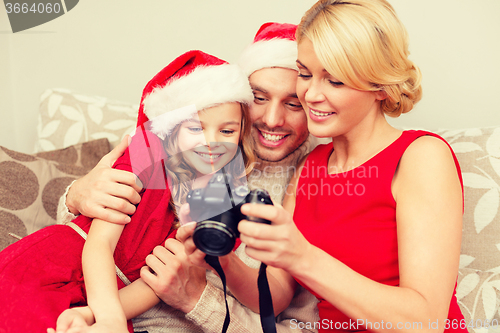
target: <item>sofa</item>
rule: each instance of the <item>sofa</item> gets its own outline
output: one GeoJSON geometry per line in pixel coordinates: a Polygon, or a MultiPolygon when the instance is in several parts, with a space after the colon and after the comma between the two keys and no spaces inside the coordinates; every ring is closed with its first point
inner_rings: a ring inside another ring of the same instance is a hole
{"type": "MultiPolygon", "coordinates": [[[[138,105],[107,100],[106,98],[78,94],[65,89],[49,89],[41,94],[36,143],[33,154],[24,154],[0,146],[0,250],[18,239],[55,222],[58,199],[71,182],[91,170],[103,155],[119,143],[125,134],[132,133],[135,128],[138,105]]],[[[469,332],[500,332],[500,231],[500,125],[496,127],[444,130],[428,129],[439,134],[448,141],[454,150],[461,165],[464,184],[465,198],[462,245],[456,295],[465,318],[469,332]]],[[[450,323],[450,325],[460,325],[465,323],[450,323]]]]}

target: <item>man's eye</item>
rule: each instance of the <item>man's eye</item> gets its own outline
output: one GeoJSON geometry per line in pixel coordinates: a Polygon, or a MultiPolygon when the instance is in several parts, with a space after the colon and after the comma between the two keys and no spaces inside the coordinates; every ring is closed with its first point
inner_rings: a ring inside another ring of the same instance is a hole
{"type": "Polygon", "coordinates": [[[302,105],[299,103],[287,103],[287,107],[288,105],[289,109],[294,110],[300,110],[302,109],[302,105]]]}
{"type": "Polygon", "coordinates": [[[261,97],[254,96],[254,102],[258,104],[260,103],[264,103],[266,100],[265,98],[261,97]]]}

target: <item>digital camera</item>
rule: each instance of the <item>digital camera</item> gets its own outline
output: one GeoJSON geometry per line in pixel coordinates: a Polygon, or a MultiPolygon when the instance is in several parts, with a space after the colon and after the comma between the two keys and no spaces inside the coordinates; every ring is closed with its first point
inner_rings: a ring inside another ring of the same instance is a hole
{"type": "Polygon", "coordinates": [[[221,256],[230,253],[234,246],[237,238],[239,237],[238,226],[239,222],[244,219],[256,222],[270,224],[270,221],[245,215],[241,213],[240,209],[243,204],[248,203],[266,204],[271,205],[273,204],[267,191],[260,189],[249,191],[248,186],[239,186],[235,187],[231,175],[221,172],[217,172],[210,180],[205,188],[195,189],[190,191],[187,196],[187,201],[190,207],[190,218],[197,223],[193,236],[193,240],[198,249],[209,255],[216,256],[221,256]]]}

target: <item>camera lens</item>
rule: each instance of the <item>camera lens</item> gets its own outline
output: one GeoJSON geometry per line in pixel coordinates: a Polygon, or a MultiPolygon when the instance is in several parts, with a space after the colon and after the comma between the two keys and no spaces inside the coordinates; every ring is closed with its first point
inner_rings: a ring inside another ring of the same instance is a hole
{"type": "Polygon", "coordinates": [[[223,223],[215,221],[204,221],[198,223],[193,235],[193,240],[198,249],[209,255],[216,256],[221,256],[230,253],[235,244],[236,236],[234,233],[227,229],[226,225],[223,223]]]}

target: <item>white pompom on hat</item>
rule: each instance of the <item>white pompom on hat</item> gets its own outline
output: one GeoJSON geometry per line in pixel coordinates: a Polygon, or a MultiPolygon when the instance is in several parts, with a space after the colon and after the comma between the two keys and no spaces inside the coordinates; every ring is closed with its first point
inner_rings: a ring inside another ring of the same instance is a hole
{"type": "Polygon", "coordinates": [[[243,70],[248,77],[254,72],[261,69],[266,68],[278,67],[292,69],[298,71],[296,63],[297,57],[297,45],[295,36],[297,25],[285,23],[280,23],[270,22],[262,25],[255,36],[254,41],[244,49],[240,57],[238,64],[243,70]]]}
{"type": "Polygon", "coordinates": [[[137,127],[142,126],[150,120],[149,130],[163,139],[168,135],[177,124],[192,117],[198,111],[229,102],[237,102],[249,105],[254,98],[247,77],[237,65],[232,65],[221,59],[198,50],[192,50],[178,57],[153,77],[144,88],[140,104],[137,127]]]}

